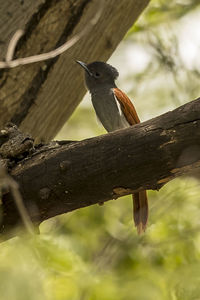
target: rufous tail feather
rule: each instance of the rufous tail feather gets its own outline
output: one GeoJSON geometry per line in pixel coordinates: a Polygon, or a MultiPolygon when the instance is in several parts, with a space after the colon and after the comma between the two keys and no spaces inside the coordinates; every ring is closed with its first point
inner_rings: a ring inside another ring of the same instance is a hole
{"type": "Polygon", "coordinates": [[[137,228],[138,234],[145,232],[148,220],[148,202],[147,195],[146,191],[140,191],[142,192],[135,193],[132,195],[133,199],[133,216],[135,225],[137,228]]]}

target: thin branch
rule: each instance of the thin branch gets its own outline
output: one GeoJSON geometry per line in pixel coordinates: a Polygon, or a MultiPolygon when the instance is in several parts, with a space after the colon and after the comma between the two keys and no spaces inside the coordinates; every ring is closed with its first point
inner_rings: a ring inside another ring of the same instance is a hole
{"type": "Polygon", "coordinates": [[[8,189],[10,189],[12,196],[15,202],[20,215],[25,227],[30,234],[33,235],[34,233],[34,227],[32,222],[24,205],[21,195],[19,191],[19,186],[17,182],[10,176],[2,166],[0,163],[0,191],[5,188],[8,189]]]}
{"type": "Polygon", "coordinates": [[[29,64],[37,62],[43,61],[54,58],[58,56],[66,51],[79,41],[82,37],[86,35],[98,21],[102,13],[104,5],[104,0],[100,0],[102,1],[98,1],[98,5],[97,12],[94,16],[85,27],[82,31],[73,36],[70,40],[66,42],[62,45],[54,50],[53,50],[49,52],[31,56],[23,58],[20,58],[12,60],[13,56],[17,43],[23,32],[20,30],[17,31],[12,38],[9,44],[6,56],[6,61],[0,61],[0,69],[11,68],[17,67],[17,66],[29,64]]]}
{"type": "Polygon", "coordinates": [[[6,55],[6,59],[5,59],[7,63],[11,61],[12,61],[16,47],[19,40],[24,33],[24,31],[20,29],[18,30],[17,30],[11,39],[9,43],[8,48],[6,55]]]}

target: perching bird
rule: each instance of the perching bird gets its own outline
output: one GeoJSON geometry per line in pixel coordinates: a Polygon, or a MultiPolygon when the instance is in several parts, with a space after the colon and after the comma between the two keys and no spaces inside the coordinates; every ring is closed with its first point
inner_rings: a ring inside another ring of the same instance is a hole
{"type": "MultiPolygon", "coordinates": [[[[86,85],[91,95],[91,99],[97,116],[100,121],[105,129],[109,132],[124,128],[140,123],[140,121],[136,111],[132,103],[126,94],[116,87],[115,81],[119,75],[118,71],[113,67],[106,63],[98,61],[88,64],[86,64],[80,61],[76,61],[85,69],[85,79],[86,85]]],[[[133,194],[133,212],[135,225],[137,228],[139,234],[145,231],[148,219],[148,201],[146,191],[142,191],[133,194]]]]}

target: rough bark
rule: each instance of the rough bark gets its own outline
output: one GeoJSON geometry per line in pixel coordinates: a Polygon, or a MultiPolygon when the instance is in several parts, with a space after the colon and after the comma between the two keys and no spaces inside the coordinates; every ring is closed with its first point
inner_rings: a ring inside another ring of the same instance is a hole
{"type": "MultiPolygon", "coordinates": [[[[0,72],[0,127],[11,121],[19,126],[24,132],[28,132],[39,141],[49,141],[54,137],[70,116],[83,97],[85,90],[81,70],[73,61],[77,59],[87,62],[95,60],[101,60],[106,61],[115,49],[127,31],[132,25],[149,2],[149,0],[104,0],[103,12],[99,21],[89,33],[67,52],[59,57],[48,61],[16,68],[9,70],[4,70],[0,72]]],[[[34,0],[18,1],[8,0],[6,1],[0,0],[0,22],[1,60],[5,54],[7,41],[17,29],[21,28],[25,30],[25,35],[21,38],[16,51],[16,57],[24,57],[49,51],[60,45],[68,39],[74,34],[80,31],[96,12],[98,6],[99,0],[34,0]]]]}
{"type": "MultiPolygon", "coordinates": [[[[23,199],[29,213],[34,223],[38,223],[51,217],[97,203],[99,203],[144,189],[159,189],[165,184],[174,178],[190,172],[200,166],[200,98],[172,111],[153,119],[130,128],[78,142],[65,141],[46,145],[39,145],[34,149],[32,140],[19,133],[19,139],[15,129],[6,135],[6,130],[2,132],[0,140],[1,144],[0,153],[4,160],[11,169],[11,174],[19,184],[23,199]],[[9,135],[13,135],[11,141],[9,135]],[[17,164],[14,168],[13,164],[17,164]]],[[[20,220],[14,203],[9,193],[5,193],[2,201],[3,217],[0,231],[4,233],[13,228],[20,220]]]]}

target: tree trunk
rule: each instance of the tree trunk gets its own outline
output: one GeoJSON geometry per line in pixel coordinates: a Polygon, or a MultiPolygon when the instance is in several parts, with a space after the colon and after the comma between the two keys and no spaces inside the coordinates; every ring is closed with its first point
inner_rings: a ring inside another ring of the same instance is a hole
{"type": "MultiPolygon", "coordinates": [[[[89,33],[85,35],[82,39],[65,53],[59,57],[43,62],[24,66],[13,69],[0,71],[0,127],[4,126],[9,121],[18,125],[20,129],[31,134],[38,141],[49,141],[55,136],[70,116],[83,97],[85,90],[81,70],[73,61],[77,59],[89,62],[96,60],[106,61],[110,56],[124,36],[127,31],[137,19],[140,14],[147,5],[150,0],[103,0],[103,12],[98,22],[89,33]]],[[[24,29],[25,33],[20,40],[17,47],[15,57],[24,57],[50,51],[63,43],[70,38],[76,33],[80,32],[96,12],[100,0],[90,1],[92,0],[34,0],[18,1],[8,0],[6,1],[0,0],[1,13],[0,24],[1,60],[5,56],[7,43],[15,31],[20,28],[24,29]]]]}
{"type": "MultiPolygon", "coordinates": [[[[2,132],[0,139],[1,144],[0,155],[4,158],[3,162],[12,168],[11,174],[19,184],[24,203],[33,222],[38,223],[51,217],[83,207],[102,202],[145,189],[159,189],[166,183],[178,176],[189,173],[196,168],[200,168],[200,98],[173,111],[132,127],[79,142],[64,141],[43,146],[39,145],[33,150],[33,142],[30,138],[18,133],[16,129],[11,127],[2,132]],[[11,164],[18,164],[14,168],[11,164]]],[[[2,201],[3,219],[0,232],[4,233],[14,228],[20,219],[10,193],[5,193],[2,201]]]]}

